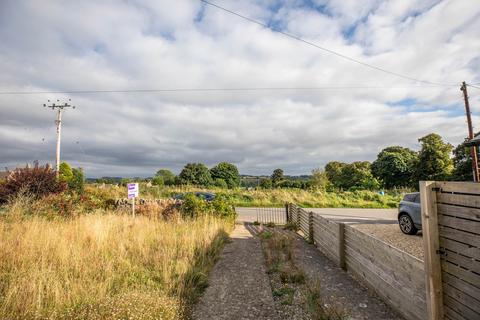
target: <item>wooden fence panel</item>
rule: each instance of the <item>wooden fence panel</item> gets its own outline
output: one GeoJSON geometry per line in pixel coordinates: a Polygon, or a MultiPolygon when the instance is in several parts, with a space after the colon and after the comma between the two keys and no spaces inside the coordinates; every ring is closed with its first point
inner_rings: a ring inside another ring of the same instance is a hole
{"type": "Polygon", "coordinates": [[[425,285],[423,262],[415,257],[375,238],[352,227],[347,225],[345,228],[345,252],[346,268],[373,290],[407,319],[426,319],[425,285]]]}
{"type": "MultiPolygon", "coordinates": [[[[423,232],[428,232],[430,228],[436,228],[438,232],[438,248],[435,253],[440,260],[441,271],[440,276],[442,296],[443,300],[441,306],[446,319],[462,319],[467,320],[480,319],[480,184],[464,182],[434,182],[435,198],[435,205],[436,224],[423,232]]],[[[427,251],[429,243],[424,242],[427,251]]],[[[436,319],[432,315],[429,319],[436,319]]]]}

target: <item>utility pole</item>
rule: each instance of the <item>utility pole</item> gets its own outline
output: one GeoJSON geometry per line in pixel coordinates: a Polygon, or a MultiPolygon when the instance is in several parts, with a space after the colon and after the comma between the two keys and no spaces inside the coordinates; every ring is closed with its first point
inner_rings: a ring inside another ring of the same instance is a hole
{"type": "MultiPolygon", "coordinates": [[[[55,121],[57,127],[56,156],[56,174],[57,180],[59,176],[60,157],[60,153],[61,133],[61,123],[62,113],[63,109],[70,108],[75,109],[75,106],[73,106],[66,102],[63,104],[59,104],[58,102],[60,101],[58,99],[57,101],[58,104],[53,103],[50,103],[50,100],[47,101],[50,105],[44,104],[42,106],[47,107],[52,109],[53,110],[57,110],[57,117],[55,121]]],[[[68,99],[69,102],[71,102],[71,99],[68,99]]]]}
{"type": "MultiPolygon", "coordinates": [[[[466,112],[468,128],[469,140],[473,139],[474,136],[472,123],[471,116],[469,101],[468,97],[467,86],[465,82],[463,82],[461,87],[460,89],[463,93],[466,112]]],[[[471,146],[470,149],[472,161],[472,166],[473,176],[474,182],[479,182],[478,162],[477,155],[477,149],[475,146],[471,146]]]]}

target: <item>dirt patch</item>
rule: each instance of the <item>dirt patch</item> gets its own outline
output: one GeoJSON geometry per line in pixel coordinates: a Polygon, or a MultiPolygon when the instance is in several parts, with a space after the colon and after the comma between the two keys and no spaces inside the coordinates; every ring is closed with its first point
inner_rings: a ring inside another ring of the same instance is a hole
{"type": "Polygon", "coordinates": [[[424,256],[423,246],[422,239],[422,233],[420,232],[416,235],[407,235],[402,233],[399,228],[398,224],[351,224],[351,226],[387,243],[420,259],[423,260],[424,256]]]}

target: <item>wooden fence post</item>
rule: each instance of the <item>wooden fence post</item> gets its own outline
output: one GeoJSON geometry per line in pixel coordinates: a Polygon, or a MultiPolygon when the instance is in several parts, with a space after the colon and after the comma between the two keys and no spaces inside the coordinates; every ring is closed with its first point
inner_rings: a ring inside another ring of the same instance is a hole
{"type": "Polygon", "coordinates": [[[346,270],[345,253],[345,224],[340,222],[338,224],[338,248],[339,266],[344,270],[346,270]]]}
{"type": "Polygon", "coordinates": [[[286,222],[287,224],[290,220],[289,213],[289,203],[287,203],[289,202],[285,203],[285,210],[286,218],[286,222]]]}
{"type": "Polygon", "coordinates": [[[314,237],[313,220],[313,212],[310,211],[308,214],[309,231],[308,238],[310,243],[314,243],[314,237]]]}
{"type": "Polygon", "coordinates": [[[427,314],[429,320],[439,320],[443,319],[442,272],[439,251],[439,241],[438,222],[436,194],[437,190],[435,182],[429,181],[420,181],[420,187],[421,205],[422,227],[424,252],[425,276],[427,314]]]}

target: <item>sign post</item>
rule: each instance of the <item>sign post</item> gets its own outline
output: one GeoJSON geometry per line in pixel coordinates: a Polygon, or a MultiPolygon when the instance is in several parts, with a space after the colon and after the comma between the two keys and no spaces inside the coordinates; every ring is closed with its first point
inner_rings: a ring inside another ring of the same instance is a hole
{"type": "Polygon", "coordinates": [[[139,193],[139,188],[138,183],[130,183],[128,184],[127,185],[128,195],[128,199],[132,199],[132,214],[134,218],[135,216],[135,197],[138,197],[139,193]]]}

